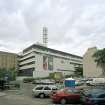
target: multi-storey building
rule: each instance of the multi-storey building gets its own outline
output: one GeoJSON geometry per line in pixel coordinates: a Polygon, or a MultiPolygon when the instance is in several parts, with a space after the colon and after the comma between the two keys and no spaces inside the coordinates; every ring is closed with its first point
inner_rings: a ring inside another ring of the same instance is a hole
{"type": "Polygon", "coordinates": [[[97,65],[93,57],[93,54],[97,51],[98,51],[96,47],[91,47],[93,48],[88,48],[88,49],[84,55],[83,58],[83,76],[86,77],[100,77],[102,74],[102,69],[99,67],[97,65]]]}
{"type": "Polygon", "coordinates": [[[18,58],[17,54],[13,53],[11,53],[0,51],[0,67],[1,71],[3,69],[10,70],[8,69],[13,69],[17,70],[18,68],[18,62],[17,58],[18,58]]]}
{"type": "Polygon", "coordinates": [[[60,51],[46,47],[41,45],[35,44],[32,45],[28,47],[29,48],[24,49],[20,59],[19,60],[19,75],[22,76],[27,76],[40,77],[44,77],[49,75],[49,73],[56,72],[61,72],[66,75],[73,74],[75,69],[75,67],[80,66],[82,66],[82,60],[83,58],[79,56],[75,55],[60,51]]]}

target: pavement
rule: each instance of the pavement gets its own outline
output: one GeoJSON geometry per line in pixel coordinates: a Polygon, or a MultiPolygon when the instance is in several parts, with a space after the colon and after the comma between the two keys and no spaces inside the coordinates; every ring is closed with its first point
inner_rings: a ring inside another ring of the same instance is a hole
{"type": "Polygon", "coordinates": [[[32,95],[32,90],[34,86],[35,85],[29,84],[23,84],[22,88],[17,90],[8,90],[0,91],[0,97],[1,95],[0,100],[0,105],[53,105],[53,102],[52,104],[51,99],[47,98],[43,99],[37,98],[33,98],[32,95]]]}
{"type": "Polygon", "coordinates": [[[0,92],[0,97],[3,96],[7,95],[3,92],[0,92]]]}
{"type": "MultiPolygon", "coordinates": [[[[32,90],[34,86],[35,88],[35,85],[31,84],[26,83],[28,84],[23,83],[21,88],[17,90],[10,90],[0,91],[0,96],[3,96],[1,97],[0,98],[0,105],[61,105],[59,104],[53,104],[51,99],[49,98],[39,99],[41,98],[33,98],[32,95],[32,90]]],[[[72,104],[67,104],[70,105],[74,105],[72,104]]]]}

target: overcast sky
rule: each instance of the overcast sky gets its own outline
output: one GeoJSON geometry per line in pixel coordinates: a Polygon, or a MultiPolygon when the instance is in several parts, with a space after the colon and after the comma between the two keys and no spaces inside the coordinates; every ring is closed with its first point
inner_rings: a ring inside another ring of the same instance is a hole
{"type": "Polygon", "coordinates": [[[105,46],[105,0],[0,0],[0,50],[4,51],[8,51],[17,53],[21,51],[32,44],[38,42],[42,43],[42,27],[44,26],[48,27],[48,47],[67,52],[74,54],[80,55],[82,56],[85,52],[88,47],[91,47],[96,46],[99,48],[104,48],[105,46]]]}

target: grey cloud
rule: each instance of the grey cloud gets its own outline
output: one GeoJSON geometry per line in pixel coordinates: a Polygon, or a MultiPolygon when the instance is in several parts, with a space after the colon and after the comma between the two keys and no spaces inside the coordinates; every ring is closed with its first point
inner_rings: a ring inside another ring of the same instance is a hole
{"type": "Polygon", "coordinates": [[[36,41],[42,42],[42,28],[44,25],[48,27],[48,33],[49,47],[55,48],[56,49],[65,51],[76,54],[83,55],[83,54],[87,47],[90,47],[95,45],[99,47],[104,47],[105,45],[104,40],[105,30],[104,32],[105,22],[105,8],[104,10],[105,5],[105,1],[103,0],[0,0],[0,37],[1,45],[4,45],[4,47],[0,46],[0,49],[7,49],[8,51],[12,51],[13,49],[17,52],[33,43],[38,42],[36,41]],[[6,45],[3,43],[7,43],[6,45]]]}

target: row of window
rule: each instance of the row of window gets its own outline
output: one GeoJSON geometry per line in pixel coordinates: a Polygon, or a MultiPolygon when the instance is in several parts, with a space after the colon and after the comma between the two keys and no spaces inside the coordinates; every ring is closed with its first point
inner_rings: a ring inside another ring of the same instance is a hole
{"type": "Polygon", "coordinates": [[[31,61],[33,62],[26,63],[18,66],[20,66],[20,67],[29,65],[34,64],[35,64],[35,61],[31,61]]]}
{"type": "Polygon", "coordinates": [[[71,62],[69,63],[75,66],[78,66],[76,65],[81,66],[83,65],[81,64],[80,64],[71,62]]]}
{"type": "Polygon", "coordinates": [[[30,69],[20,70],[18,72],[18,76],[33,76],[33,74],[34,68],[28,68],[30,69]]]}
{"type": "Polygon", "coordinates": [[[76,62],[81,62],[83,61],[73,59],[69,59],[76,62]]]}
{"type": "Polygon", "coordinates": [[[28,60],[34,58],[35,58],[35,56],[31,56],[31,57],[26,58],[18,62],[24,62],[22,61],[28,60]]]}
{"type": "MultiPolygon", "coordinates": [[[[73,59],[65,58],[66,57],[61,57],[54,55],[52,56],[58,58],[65,60],[71,60],[77,62],[83,62],[79,60],[78,61],[78,57],[77,60],[73,59]]],[[[30,58],[36,57],[34,56],[32,57],[30,57],[20,61],[21,62],[25,60],[32,59],[30,58]]],[[[34,51],[34,53],[41,54],[43,53],[34,51]]],[[[24,57],[32,53],[33,52],[29,53],[23,56],[24,57]]],[[[64,61],[61,61],[61,63],[64,63],[64,61]]],[[[48,55],[46,54],[46,56],[50,56],[48,55]]],[[[82,60],[82,59],[81,58],[81,60],[82,60]]]]}
{"type": "MultiPolygon", "coordinates": [[[[62,55],[66,57],[68,56],[69,58],[70,56],[66,54],[64,54],[64,52],[59,51],[56,53],[55,53],[55,49],[53,52],[53,50],[51,51],[48,49],[39,49],[37,50],[43,51],[56,54],[62,55]],[[58,52],[59,52],[59,53],[58,54],[58,52]]],[[[80,57],[78,57],[74,55],[71,55],[72,57],[78,59],[83,59],[80,57]]]]}
{"type": "MultiPolygon", "coordinates": [[[[82,62],[82,61],[80,61],[80,59],[79,58],[77,58],[78,60],[75,60],[75,59],[70,59],[71,58],[61,57],[56,55],[50,55],[56,58],[64,59],[64,60],[72,60],[72,61],[76,61],[76,62],[82,62]]],[[[45,54],[41,52],[36,52],[36,51],[34,51],[36,53],[41,55],[42,54],[45,54]]],[[[46,54],[46,56],[49,56],[50,54],[46,54]]],[[[82,59],[81,60],[82,60],[82,59]]]]}
{"type": "Polygon", "coordinates": [[[31,54],[32,53],[34,52],[29,52],[31,53],[28,53],[22,56],[23,57],[25,57],[31,54]]]}

